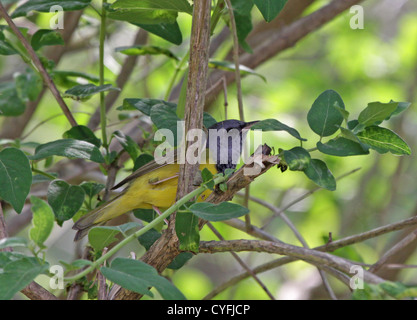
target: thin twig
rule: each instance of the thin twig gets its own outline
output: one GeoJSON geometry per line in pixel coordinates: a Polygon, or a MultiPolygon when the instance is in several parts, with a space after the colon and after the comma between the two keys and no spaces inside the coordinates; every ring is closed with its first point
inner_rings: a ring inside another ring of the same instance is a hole
{"type": "MultiPolygon", "coordinates": [[[[256,275],[251,269],[235,252],[231,252],[232,255],[237,262],[246,270],[261,287],[265,292],[271,300],[275,300],[275,298],[265,285],[256,275]]],[[[209,222],[206,224],[219,239],[220,240],[225,240],[223,237],[213,225],[209,222]]]]}
{"type": "Polygon", "coordinates": [[[50,76],[44,67],[42,63],[32,47],[27,40],[20,31],[8,14],[0,1],[0,12],[3,17],[6,21],[17,37],[26,49],[31,58],[33,63],[39,72],[45,83],[55,98],[68,120],[72,126],[77,126],[77,123],[68,107],[64,101],[55,85],[50,76]]]}

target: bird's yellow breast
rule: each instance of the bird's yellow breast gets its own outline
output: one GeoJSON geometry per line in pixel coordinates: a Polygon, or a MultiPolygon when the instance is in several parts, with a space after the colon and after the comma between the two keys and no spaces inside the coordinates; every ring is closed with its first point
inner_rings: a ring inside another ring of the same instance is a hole
{"type": "MultiPolygon", "coordinates": [[[[167,208],[171,206],[175,203],[178,183],[179,164],[169,164],[146,174],[135,179],[128,188],[111,206],[96,222],[107,221],[123,213],[136,209],[150,209],[154,206],[160,208],[167,208]]],[[[218,173],[214,164],[201,164],[200,170],[206,168],[213,174],[218,173]]],[[[204,201],[210,194],[212,190],[207,190],[199,197],[198,201],[204,201]]]]}

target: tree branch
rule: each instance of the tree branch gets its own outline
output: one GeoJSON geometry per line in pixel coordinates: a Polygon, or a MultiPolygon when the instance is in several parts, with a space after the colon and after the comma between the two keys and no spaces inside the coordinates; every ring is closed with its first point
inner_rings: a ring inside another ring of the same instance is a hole
{"type": "MultiPolygon", "coordinates": [[[[343,273],[349,274],[351,269],[355,264],[345,259],[327,253],[305,248],[282,243],[278,243],[261,240],[250,240],[242,239],[240,240],[218,241],[204,241],[200,242],[200,253],[208,253],[227,252],[232,251],[236,252],[247,251],[263,252],[284,255],[303,260],[316,266],[320,266],[331,267],[343,273]]],[[[385,280],[365,270],[364,271],[364,282],[376,284],[384,282],[385,280]]]]}

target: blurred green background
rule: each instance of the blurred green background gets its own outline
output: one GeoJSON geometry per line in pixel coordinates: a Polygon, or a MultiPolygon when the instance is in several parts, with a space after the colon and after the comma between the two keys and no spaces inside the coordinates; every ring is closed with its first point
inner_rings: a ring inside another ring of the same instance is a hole
{"type": "MultiPolygon", "coordinates": [[[[417,214],[417,170],[415,152],[417,145],[417,114],[416,110],[417,82],[417,2],[409,0],[371,0],[363,2],[365,17],[363,30],[350,28],[351,13],[345,12],[320,29],[300,41],[296,46],[281,53],[255,70],[267,80],[253,75],[242,78],[243,100],[247,120],[274,118],[297,129],[308,141],[302,146],[313,149],[318,138],[309,128],[306,118],[309,108],[320,93],[331,88],[341,95],[350,114],[354,117],[370,102],[408,101],[413,103],[407,111],[390,122],[390,126],[405,139],[413,151],[411,156],[397,157],[390,154],[380,155],[372,150],[370,155],[345,158],[325,157],[317,152],[317,156],[325,160],[336,178],[359,167],[361,169],[339,181],[335,192],[320,190],[293,206],[285,212],[311,247],[325,244],[329,231],[337,239],[401,220],[417,214]]],[[[174,273],[166,272],[188,299],[200,299],[218,285],[243,271],[230,254],[197,254],[182,268],[174,273]]],[[[174,62],[162,56],[147,56],[140,58],[130,78],[109,115],[109,133],[124,126],[129,120],[119,121],[120,111],[114,110],[126,98],[154,98],[163,99],[176,66],[174,62]]],[[[304,262],[295,262],[258,275],[274,295],[279,299],[328,298],[322,288],[322,282],[316,268],[304,262]]],[[[300,173],[272,169],[251,184],[251,195],[280,208],[316,187],[300,173]]],[[[83,44],[66,53],[58,65],[58,70],[74,70],[98,75],[98,19],[92,9],[88,7],[72,42],[83,44]]],[[[46,93],[25,131],[28,135],[24,141],[46,142],[60,138],[69,126],[64,116],[57,116],[31,131],[38,123],[61,113],[51,95],[46,93]]],[[[113,50],[117,47],[130,45],[137,30],[134,26],[113,22],[108,26],[109,34],[105,50],[106,79],[111,83],[115,81],[125,56],[113,50]]],[[[356,244],[349,249],[336,251],[345,257],[371,264],[399,238],[401,231],[356,244]]],[[[48,242],[48,258],[51,264],[60,260],[70,261],[75,255],[71,222],[65,222],[63,228],[56,227],[48,242]]],[[[215,298],[232,299],[267,299],[267,295],[253,279],[247,278],[221,293],[215,298]]],[[[182,13],[178,19],[184,40],[181,46],[175,46],[153,35],[149,35],[148,44],[169,48],[180,58],[188,51],[191,17],[182,13]]],[[[85,102],[67,101],[79,124],[85,124],[98,105],[98,96],[85,102]]],[[[293,233],[281,219],[275,217],[265,229],[283,242],[300,245],[293,233]]],[[[299,142],[284,132],[270,132],[263,135],[265,142],[276,149],[295,147],[299,142]]],[[[2,57],[0,61],[1,82],[10,79],[16,71],[23,71],[25,67],[17,57],[2,57]]],[[[272,214],[269,209],[250,201],[251,221],[255,226],[262,226],[272,214]]],[[[385,270],[391,279],[417,285],[417,273],[415,269],[385,270]]],[[[252,268],[278,257],[268,254],[240,253],[241,258],[252,268]]],[[[247,234],[220,223],[214,223],[226,239],[251,238],[247,234]]],[[[228,87],[228,118],[238,118],[238,112],[235,85],[228,87]]],[[[218,121],[225,119],[222,93],[207,109],[218,121]]],[[[30,30],[36,26],[48,28],[50,15],[37,13],[27,25],[30,30]]],[[[402,263],[417,265],[416,241],[413,241],[402,263]]],[[[232,46],[230,37],[217,52],[213,58],[221,61],[232,46]]],[[[337,294],[349,294],[344,285],[329,276],[330,282],[337,294]]],[[[205,227],[201,235],[202,240],[217,240],[216,236],[205,227]]],[[[129,250],[144,252],[140,245],[133,245],[120,254],[128,254],[129,250]]],[[[327,1],[316,1],[308,12],[320,8],[327,1]]],[[[261,19],[260,13],[253,9],[254,24],[261,19]]],[[[215,37],[225,25],[221,24],[216,30],[215,37]]],[[[18,234],[27,235],[27,229],[23,229],[18,234]]],[[[0,124],[9,119],[2,117],[0,124]]],[[[39,282],[48,281],[41,276],[39,282]]]]}

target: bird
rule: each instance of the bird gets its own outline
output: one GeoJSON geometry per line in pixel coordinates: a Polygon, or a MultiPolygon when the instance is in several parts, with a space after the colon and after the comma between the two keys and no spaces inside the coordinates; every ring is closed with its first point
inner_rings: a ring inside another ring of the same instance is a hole
{"type": "MultiPolygon", "coordinates": [[[[168,163],[160,164],[153,160],[142,166],[113,187],[112,189],[117,189],[128,183],[128,185],[124,190],[112,199],[99,206],[77,220],[73,226],[73,230],[77,230],[74,241],[78,241],[86,235],[92,227],[102,225],[112,219],[135,209],[155,209],[158,213],[159,208],[168,208],[175,203],[178,184],[178,180],[180,164],[176,163],[175,158],[174,161],[168,161],[168,163]]],[[[226,169],[236,169],[242,150],[242,146],[247,133],[248,129],[259,121],[246,122],[233,119],[229,119],[216,123],[209,127],[207,136],[206,145],[212,160],[205,163],[201,163],[199,168],[202,172],[206,167],[212,174],[220,173],[224,173],[226,169]]],[[[200,196],[196,201],[204,201],[212,191],[208,190],[200,196]]]]}

